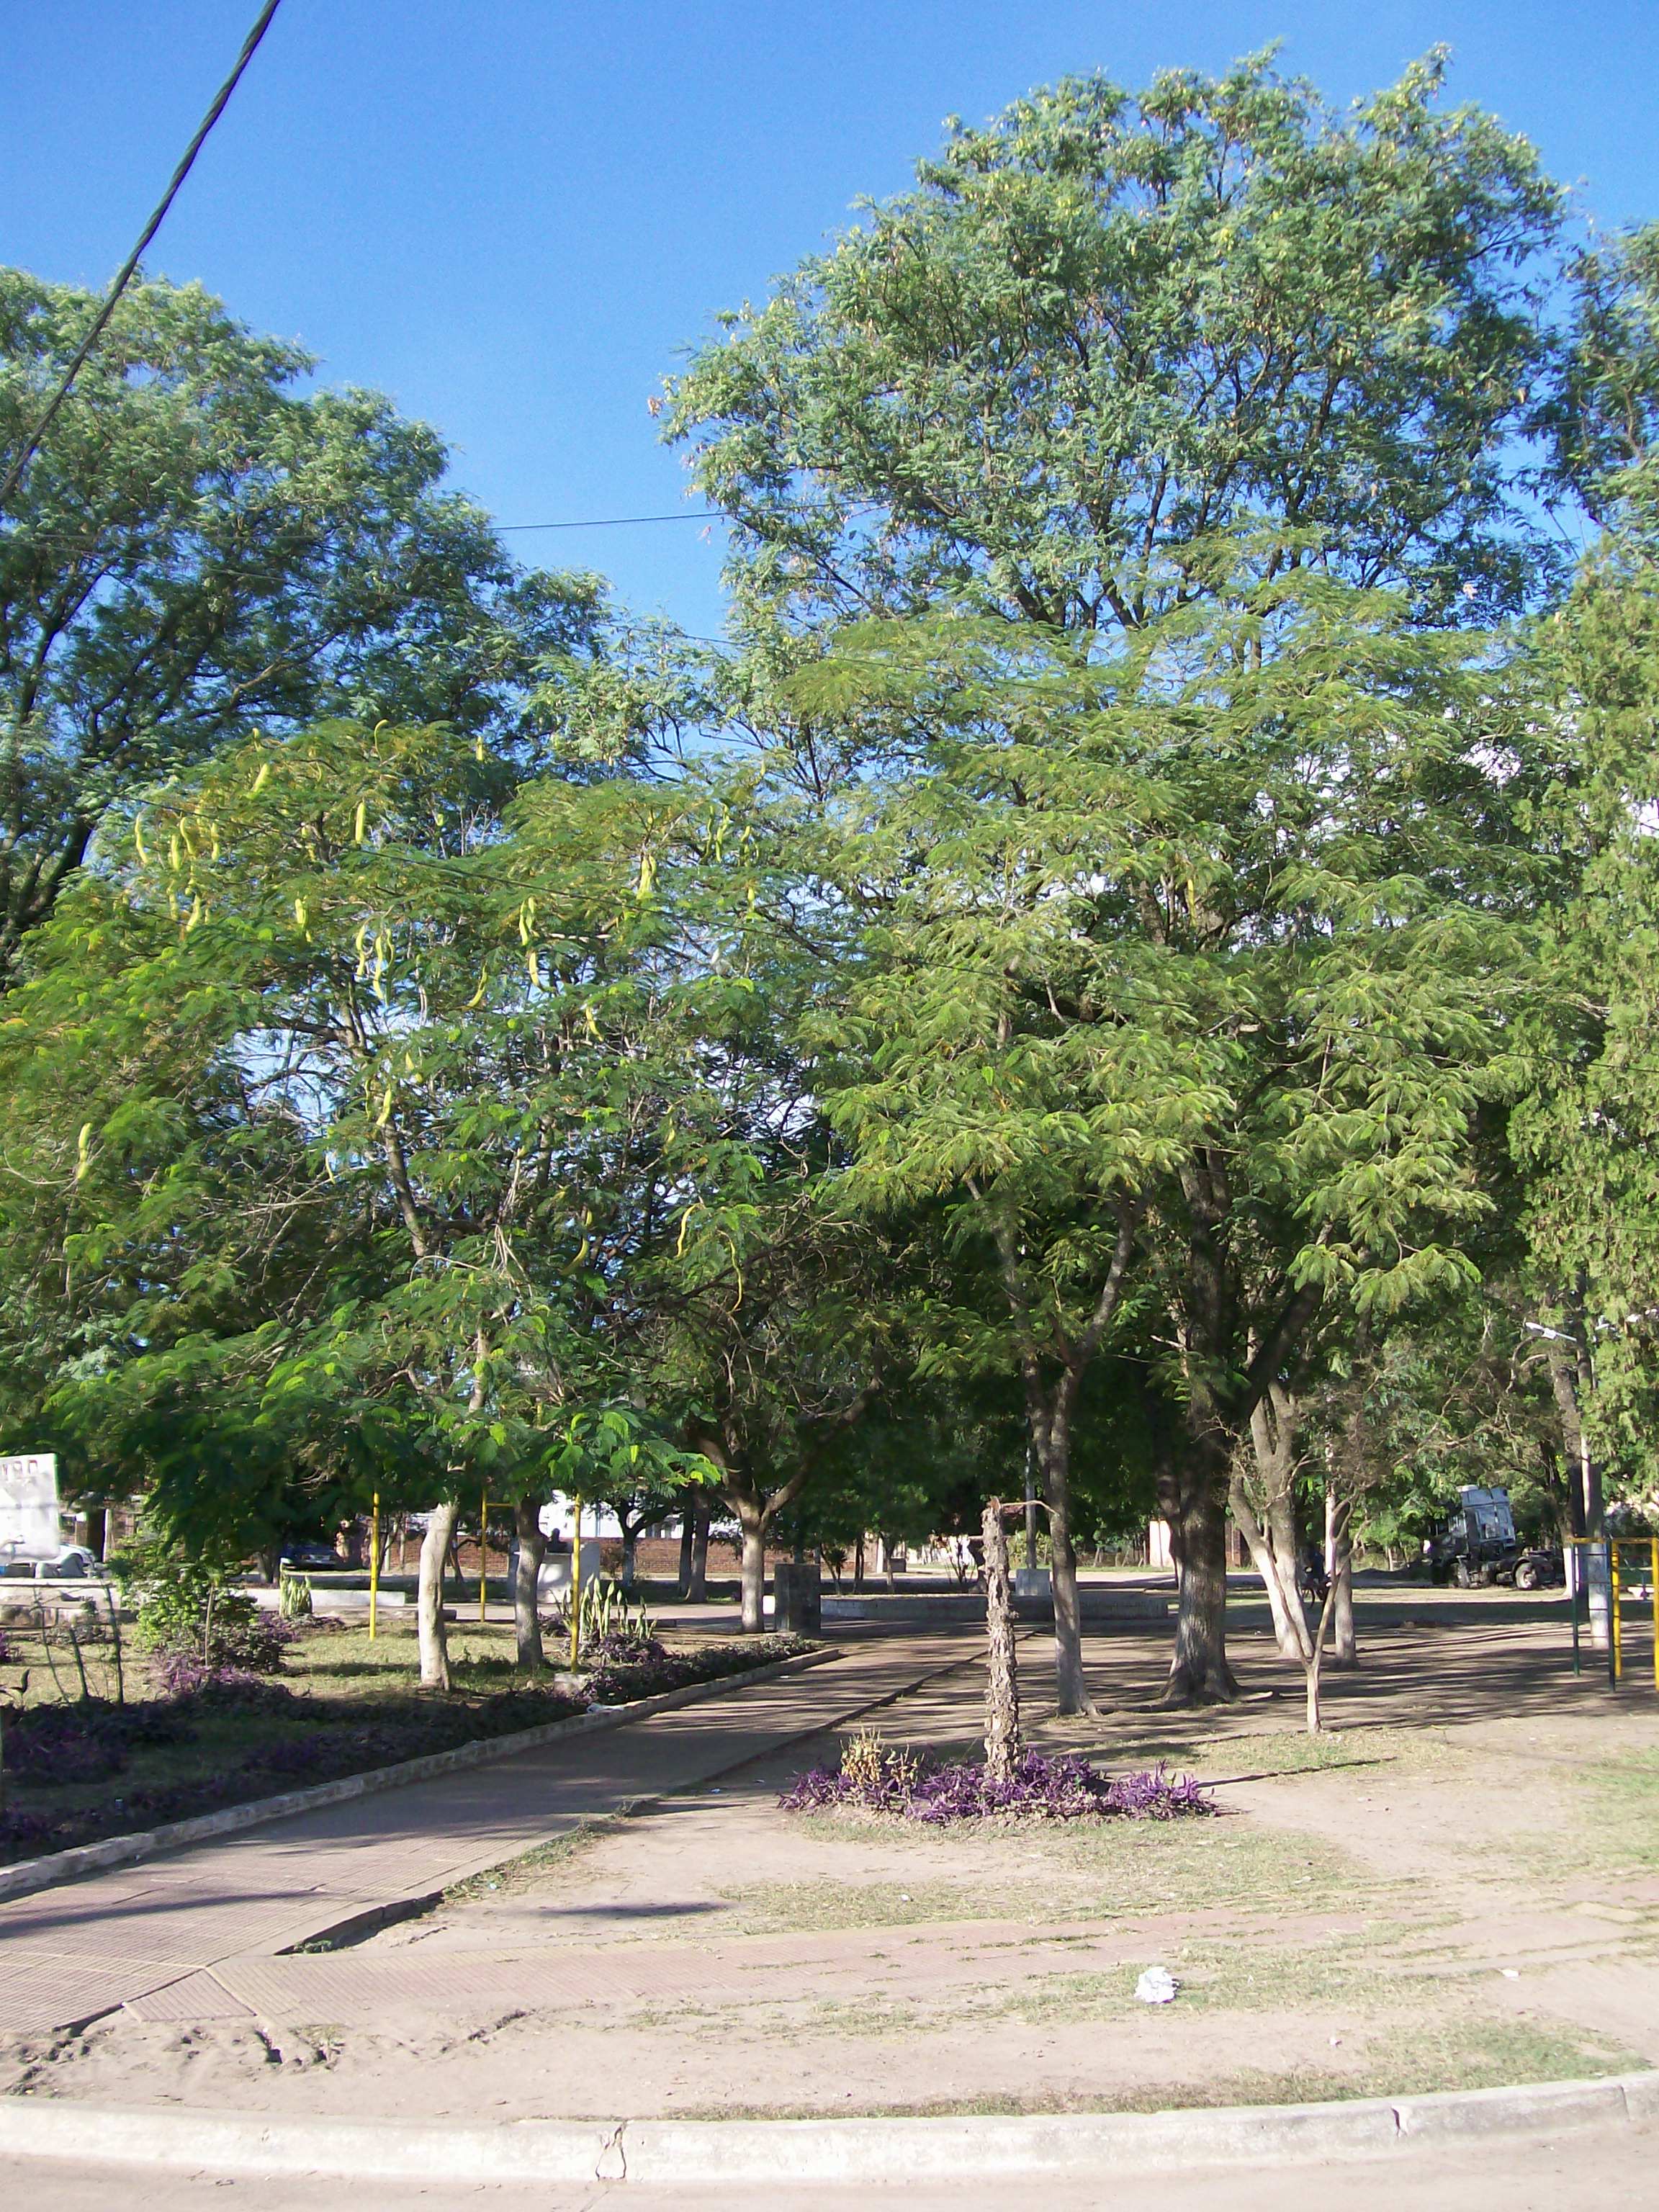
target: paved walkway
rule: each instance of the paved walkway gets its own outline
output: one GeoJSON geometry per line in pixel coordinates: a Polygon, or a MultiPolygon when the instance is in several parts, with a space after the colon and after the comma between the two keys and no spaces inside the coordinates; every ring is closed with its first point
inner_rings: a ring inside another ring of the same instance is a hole
{"type": "Polygon", "coordinates": [[[317,1810],[0,1905],[0,2032],[30,2033],[76,2027],[124,2006],[151,2020],[246,2016],[263,2010],[300,1973],[323,1974],[344,1996],[355,1973],[350,1954],[303,1959],[282,1955],[343,1922],[434,1893],[632,1802],[691,1790],[906,1692],[939,1670],[977,1659],[978,1638],[949,1633],[853,1641],[836,1660],[608,1732],[574,1739],[487,1765],[317,1810]]]}

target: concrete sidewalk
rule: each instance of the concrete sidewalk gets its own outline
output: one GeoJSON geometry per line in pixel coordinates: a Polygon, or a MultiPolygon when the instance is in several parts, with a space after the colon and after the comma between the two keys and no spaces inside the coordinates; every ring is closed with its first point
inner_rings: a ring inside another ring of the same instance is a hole
{"type": "Polygon", "coordinates": [[[568,1741],[492,1765],[319,1810],[0,1905],[0,2033],[74,2028],[125,2005],[150,2019],[226,2018],[257,2013],[277,1956],[344,1923],[430,1895],[579,1825],[646,1799],[695,1788],[907,1692],[938,1671],[977,1660],[978,1638],[945,1633],[851,1641],[838,1661],[594,1736],[568,1741]]]}

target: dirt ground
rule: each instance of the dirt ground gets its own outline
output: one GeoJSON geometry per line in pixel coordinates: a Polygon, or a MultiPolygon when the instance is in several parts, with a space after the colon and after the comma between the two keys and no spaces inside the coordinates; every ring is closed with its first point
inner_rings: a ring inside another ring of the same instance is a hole
{"type": "MultiPolygon", "coordinates": [[[[15,2040],[0,2053],[0,2087],[101,2102],[417,2117],[729,2116],[1133,2108],[1376,2094],[1606,2073],[1659,2063],[1659,1705],[1635,1647],[1624,1692],[1565,1671],[1561,1625],[1547,1606],[1428,1594],[1363,1607],[1364,1670],[1331,1683],[1326,1739],[1300,1734],[1300,1680],[1248,1626],[1234,1640],[1252,1698],[1224,1711],[1166,1717],[1150,1709],[1164,1655],[1161,1638],[1091,1638],[1087,1656],[1102,1720],[1064,1726],[1043,1716],[1045,1644],[1022,1645],[1030,1741],[1085,1750],[1111,1769],[1164,1758],[1212,1782],[1222,1818],[1172,1824],[1004,1825],[975,1833],[779,1811],[775,1795],[792,1773],[835,1755],[824,1741],[474,1880],[431,1913],[331,1957],[274,1961],[271,2000],[254,2018],[165,2020],[124,2011],[77,2036],[15,2040]],[[1180,1985],[1168,2007],[1136,2002],[1137,1975],[1163,1964],[1180,1985]]],[[[939,1748],[970,1742],[979,1717],[973,1668],[910,1696],[884,1722],[889,1741],[939,1748]]]]}

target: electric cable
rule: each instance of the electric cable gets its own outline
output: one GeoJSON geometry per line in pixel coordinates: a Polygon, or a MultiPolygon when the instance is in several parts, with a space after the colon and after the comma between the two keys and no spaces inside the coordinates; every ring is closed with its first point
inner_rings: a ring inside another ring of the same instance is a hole
{"type": "Polygon", "coordinates": [[[19,487],[25,471],[139,264],[142,256],[153,240],[208,137],[223,112],[282,2],[267,0],[245,41],[234,67],[204,118],[137,242],[114,281],[103,304],[65,371],[49,404],[9,469],[0,489],[0,513],[19,487]]]}

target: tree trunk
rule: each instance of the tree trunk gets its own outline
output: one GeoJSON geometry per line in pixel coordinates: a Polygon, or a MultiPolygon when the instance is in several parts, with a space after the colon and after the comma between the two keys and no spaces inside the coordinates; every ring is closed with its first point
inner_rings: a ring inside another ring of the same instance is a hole
{"type": "Polygon", "coordinates": [[[1331,1620],[1337,1586],[1334,1577],[1328,1582],[1327,1594],[1317,1619],[1316,1627],[1310,1639],[1311,1650],[1304,1662],[1306,1681],[1306,1723],[1308,1734],[1316,1736],[1323,1732],[1321,1698],[1321,1676],[1328,1627],[1331,1620]]]}
{"type": "Polygon", "coordinates": [[[459,1512],[459,1504],[452,1501],[434,1508],[429,1515],[420,1551],[417,1626],[421,1683],[423,1687],[447,1692],[451,1686],[443,1611],[444,1570],[459,1512]]]}
{"type": "Polygon", "coordinates": [[[741,1628],[744,1633],[761,1633],[764,1631],[765,1516],[750,1507],[738,1507],[742,1539],[741,1571],[741,1628]]]}
{"type": "Polygon", "coordinates": [[[1178,1586],[1175,1651],[1163,1704],[1176,1706],[1231,1702],[1239,1696],[1238,1684],[1228,1662],[1225,1647],[1226,1569],[1224,1503],[1231,1455],[1230,1441],[1217,1425],[1189,1438],[1178,1470],[1176,1514],[1171,1523],[1172,1550],[1177,1565],[1178,1586]]]}
{"type": "Polygon", "coordinates": [[[517,1663],[526,1669],[539,1670],[545,1664],[539,1617],[539,1574],[547,1544],[540,1525],[540,1500],[534,1494],[520,1498],[514,1509],[518,1549],[514,1591],[517,1663]]]}
{"type": "Polygon", "coordinates": [[[688,1497],[683,1507],[677,1583],[678,1591],[683,1601],[690,1597],[693,1540],[694,1506],[688,1497]]]}
{"type": "Polygon", "coordinates": [[[637,1547],[641,1529],[625,1522],[623,1527],[620,1585],[623,1594],[631,1595],[635,1588],[637,1564],[637,1547]]]}
{"type": "Polygon", "coordinates": [[[887,1589],[890,1594],[897,1591],[894,1564],[894,1539],[884,1534],[879,1539],[882,1568],[887,1589]]]}
{"type": "Polygon", "coordinates": [[[858,1537],[855,1548],[854,1586],[855,1592],[863,1590],[866,1569],[866,1534],[861,1531],[858,1537]]]}
{"type": "Polygon", "coordinates": [[[686,1601],[701,1604],[707,1601],[707,1569],[710,1523],[712,1516],[712,1502],[706,1495],[694,1498],[692,1509],[695,1517],[690,1557],[690,1571],[686,1589],[686,1601]]]}
{"type": "Polygon", "coordinates": [[[1358,1662],[1352,1595],[1352,1511],[1338,1498],[1334,1490],[1328,1488],[1326,1498],[1327,1570],[1331,1586],[1333,1632],[1330,1665],[1347,1671],[1358,1668],[1358,1662]]]}
{"type": "Polygon", "coordinates": [[[985,1764],[988,1778],[999,1782],[1012,1781],[1021,1751],[1016,1652],[1007,1547],[1000,1500],[992,1499],[985,1506],[982,1524],[986,1565],[988,1660],[986,1700],[985,1764]]]}
{"type": "Polygon", "coordinates": [[[1272,1616],[1279,1656],[1305,1664],[1311,1653],[1311,1643],[1296,1584],[1294,1541],[1281,1553],[1277,1530],[1265,1519],[1259,1519],[1240,1477],[1235,1476],[1230,1493],[1230,1503],[1235,1520],[1243,1534],[1253,1564],[1263,1581],[1272,1616]]]}
{"type": "Polygon", "coordinates": [[[1087,1689],[1083,1664],[1076,1561],[1070,1514],[1069,1434],[1060,1431],[1058,1418],[1048,1425],[1048,1449],[1042,1455],[1046,1497],[1049,1510],[1051,1594],[1054,1615],[1057,1711],[1063,1717],[1092,1715],[1097,1711],[1087,1689]]]}

